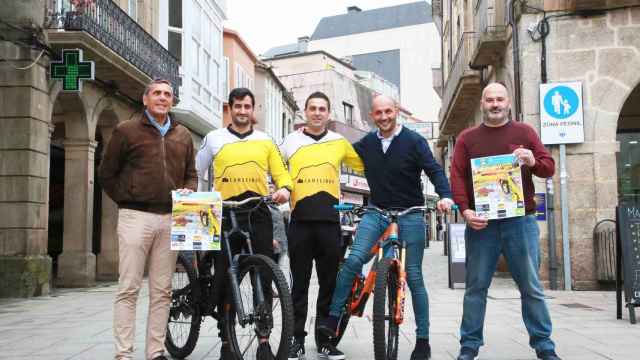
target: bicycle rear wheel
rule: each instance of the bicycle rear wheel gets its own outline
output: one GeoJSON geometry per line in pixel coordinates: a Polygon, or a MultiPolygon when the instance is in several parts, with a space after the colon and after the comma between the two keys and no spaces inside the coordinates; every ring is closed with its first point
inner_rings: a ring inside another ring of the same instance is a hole
{"type": "Polygon", "coordinates": [[[241,261],[237,280],[240,288],[240,299],[242,303],[247,321],[243,327],[234,306],[228,306],[224,313],[225,328],[231,348],[237,359],[256,359],[256,354],[261,338],[267,338],[273,355],[278,360],[287,358],[290,343],[293,332],[293,307],[289,288],[282,272],[272,259],[262,255],[251,255],[241,261]],[[261,304],[257,303],[256,274],[260,274],[265,301],[261,304]]]}
{"type": "Polygon", "coordinates": [[[172,296],[170,308],[165,341],[165,345],[169,353],[176,358],[184,358],[190,355],[193,351],[196,345],[198,339],[202,317],[192,290],[192,286],[197,286],[197,280],[195,271],[191,262],[179,254],[177,258],[176,266],[172,280],[172,296]]]}
{"type": "Polygon", "coordinates": [[[395,310],[398,305],[397,300],[398,276],[396,267],[390,259],[378,262],[376,283],[374,293],[373,320],[374,355],[376,360],[396,360],[398,355],[399,327],[394,318],[395,310]]]}

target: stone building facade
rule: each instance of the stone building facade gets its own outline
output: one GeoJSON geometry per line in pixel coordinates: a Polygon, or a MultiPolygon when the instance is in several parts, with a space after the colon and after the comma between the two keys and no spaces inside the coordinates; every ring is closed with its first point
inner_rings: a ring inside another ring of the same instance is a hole
{"type": "MultiPolygon", "coordinates": [[[[434,18],[442,37],[442,66],[434,71],[442,80],[441,96],[439,152],[447,165],[456,135],[465,128],[481,122],[479,103],[482,86],[491,81],[504,81],[513,97],[512,116],[531,125],[539,131],[540,125],[539,85],[543,79],[541,30],[548,23],[548,33],[545,37],[547,82],[582,81],[585,143],[566,146],[571,283],[572,289],[593,289],[600,288],[595,261],[593,231],[598,220],[615,218],[615,207],[621,202],[636,201],[640,178],[633,171],[639,168],[640,157],[633,146],[638,143],[640,133],[640,1],[619,0],[599,1],[575,1],[555,0],[533,1],[481,0],[434,0],[432,4],[434,18]]],[[[558,283],[562,284],[563,268],[560,208],[560,172],[558,168],[553,178],[555,217],[557,263],[548,262],[549,245],[546,222],[540,222],[543,261],[541,270],[542,278],[549,281],[549,270],[554,267],[559,271],[558,283]]],[[[537,179],[536,190],[545,193],[545,181],[537,179]]],[[[550,149],[557,163],[559,159],[558,146],[552,145],[550,149]]]]}
{"type": "Polygon", "coordinates": [[[156,0],[94,0],[86,7],[76,8],[67,0],[23,0],[4,2],[0,11],[0,58],[5,59],[0,64],[0,297],[27,297],[47,294],[52,286],[65,287],[85,287],[94,285],[97,279],[118,279],[117,207],[101,190],[96,174],[103,150],[116,124],[141,115],[143,87],[153,78],[165,78],[172,82],[176,95],[180,95],[179,61],[157,40],[162,29],[159,24],[160,2],[156,0]],[[83,49],[84,61],[95,62],[95,81],[83,81],[82,92],[64,92],[60,81],[50,79],[49,62],[60,59],[62,49],[83,49]]]}

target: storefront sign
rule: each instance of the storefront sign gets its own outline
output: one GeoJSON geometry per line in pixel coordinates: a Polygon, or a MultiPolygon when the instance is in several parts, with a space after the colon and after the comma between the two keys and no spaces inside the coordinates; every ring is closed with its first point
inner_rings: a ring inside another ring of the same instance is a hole
{"type": "Polygon", "coordinates": [[[344,191],[342,191],[341,194],[341,203],[347,203],[357,205],[363,205],[364,201],[364,199],[363,195],[344,191]]]}
{"type": "Polygon", "coordinates": [[[361,190],[365,191],[369,191],[370,189],[367,182],[366,178],[354,175],[349,175],[348,181],[347,181],[346,185],[352,188],[361,190]]]}

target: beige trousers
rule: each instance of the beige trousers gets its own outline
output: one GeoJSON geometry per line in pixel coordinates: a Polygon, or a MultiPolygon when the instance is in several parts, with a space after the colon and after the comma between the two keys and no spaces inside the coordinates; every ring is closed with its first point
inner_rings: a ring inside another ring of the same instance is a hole
{"type": "Polygon", "coordinates": [[[128,209],[119,209],[117,233],[119,241],[119,286],[114,305],[114,331],[116,350],[115,359],[129,359],[133,357],[134,345],[136,307],[138,296],[143,278],[146,260],[148,264],[149,308],[146,335],[146,359],[151,359],[164,354],[164,342],[171,298],[171,281],[175,266],[177,256],[177,252],[170,249],[171,214],[158,214],[128,209]]]}

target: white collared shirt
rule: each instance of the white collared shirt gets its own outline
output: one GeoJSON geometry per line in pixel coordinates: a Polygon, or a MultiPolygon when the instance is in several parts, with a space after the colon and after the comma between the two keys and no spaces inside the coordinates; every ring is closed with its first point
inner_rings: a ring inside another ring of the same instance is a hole
{"type": "Polygon", "coordinates": [[[393,139],[397,136],[398,136],[402,129],[402,125],[400,124],[396,126],[396,129],[392,135],[387,138],[384,138],[380,132],[379,128],[376,133],[378,138],[380,139],[382,146],[383,153],[386,153],[393,139]]]}

